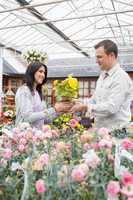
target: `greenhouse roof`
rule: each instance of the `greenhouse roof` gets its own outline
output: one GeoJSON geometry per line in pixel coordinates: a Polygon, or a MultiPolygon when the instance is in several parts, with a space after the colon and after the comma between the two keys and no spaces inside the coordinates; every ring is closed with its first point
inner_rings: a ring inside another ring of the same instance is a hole
{"type": "Polygon", "coordinates": [[[7,62],[4,58],[3,62],[4,68],[3,69],[3,73],[6,74],[14,74],[19,73],[7,62]]]}
{"type": "Polygon", "coordinates": [[[133,17],[133,2],[129,0],[63,0],[1,0],[0,3],[0,42],[2,47],[11,48],[19,52],[24,52],[33,48],[46,51],[50,59],[77,57],[86,57],[88,58],[95,54],[93,48],[96,43],[103,39],[110,39],[116,42],[119,48],[123,50],[132,48],[133,42],[133,25],[132,21],[133,17]]]}

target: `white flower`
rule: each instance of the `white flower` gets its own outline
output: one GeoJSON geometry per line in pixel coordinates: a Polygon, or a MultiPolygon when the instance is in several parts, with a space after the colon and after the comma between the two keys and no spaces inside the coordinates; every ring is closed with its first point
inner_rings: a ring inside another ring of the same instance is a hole
{"type": "Polygon", "coordinates": [[[17,169],[21,169],[21,166],[19,162],[13,162],[11,166],[11,171],[16,171],[17,169]]]}
{"type": "Polygon", "coordinates": [[[27,51],[28,52],[23,55],[27,62],[31,62],[36,61],[45,62],[47,59],[47,54],[46,53],[41,51],[35,50],[31,49],[33,50],[27,51]]]}
{"type": "Polygon", "coordinates": [[[13,111],[11,110],[7,110],[9,111],[4,112],[4,116],[9,117],[11,117],[12,119],[13,115],[13,111]]]}
{"type": "Polygon", "coordinates": [[[24,123],[20,123],[18,126],[19,129],[22,130],[23,130],[30,127],[30,124],[26,122],[22,122],[24,123]]]}

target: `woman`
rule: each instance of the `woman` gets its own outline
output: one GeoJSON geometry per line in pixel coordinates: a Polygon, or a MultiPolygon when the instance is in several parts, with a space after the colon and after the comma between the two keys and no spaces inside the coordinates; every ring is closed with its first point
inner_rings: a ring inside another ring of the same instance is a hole
{"type": "Polygon", "coordinates": [[[18,89],[15,97],[16,109],[16,125],[23,122],[27,122],[31,124],[31,126],[36,128],[41,129],[43,124],[45,123],[43,122],[49,120],[47,119],[52,119],[56,116],[56,112],[60,112],[64,110],[63,105],[59,104],[60,103],[55,104],[55,106],[48,109],[46,107],[46,103],[42,98],[42,85],[46,82],[47,78],[47,66],[40,62],[34,62],[30,64],[29,65],[25,74],[25,79],[26,83],[18,89]]]}

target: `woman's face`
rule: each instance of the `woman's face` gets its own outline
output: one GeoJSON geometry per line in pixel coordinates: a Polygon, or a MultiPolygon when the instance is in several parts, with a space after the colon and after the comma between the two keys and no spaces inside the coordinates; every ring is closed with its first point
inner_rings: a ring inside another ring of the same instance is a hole
{"type": "Polygon", "coordinates": [[[44,66],[42,66],[35,72],[34,76],[36,85],[37,84],[38,86],[38,84],[42,84],[43,81],[45,77],[45,70],[44,66]]]}

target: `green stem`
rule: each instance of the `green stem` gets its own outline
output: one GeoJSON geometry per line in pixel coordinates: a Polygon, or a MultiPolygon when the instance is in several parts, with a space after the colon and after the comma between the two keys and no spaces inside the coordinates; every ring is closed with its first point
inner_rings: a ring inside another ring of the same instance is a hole
{"type": "Polygon", "coordinates": [[[27,170],[24,170],[24,186],[21,198],[21,200],[27,200],[29,196],[29,184],[28,177],[29,179],[29,174],[27,170]]]}

